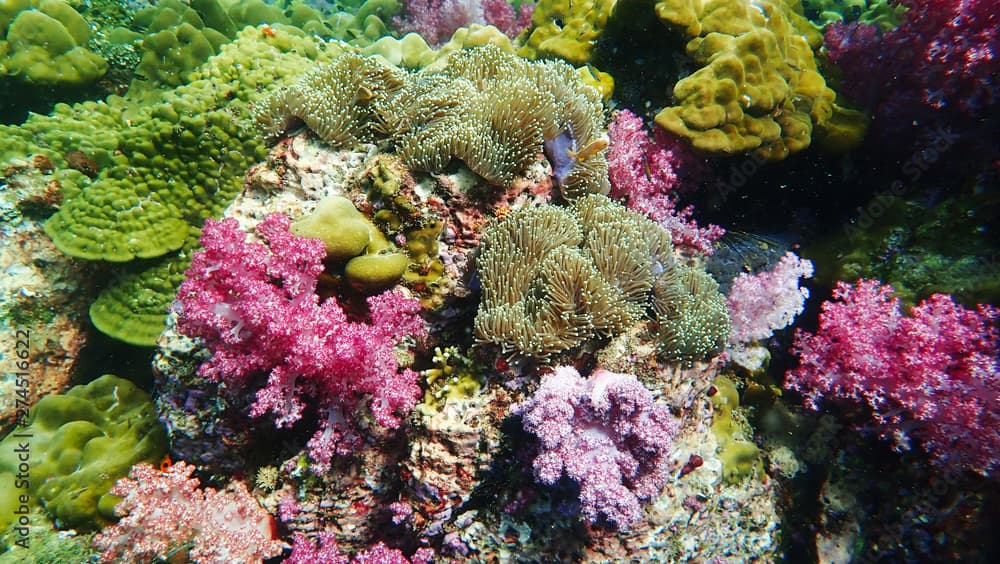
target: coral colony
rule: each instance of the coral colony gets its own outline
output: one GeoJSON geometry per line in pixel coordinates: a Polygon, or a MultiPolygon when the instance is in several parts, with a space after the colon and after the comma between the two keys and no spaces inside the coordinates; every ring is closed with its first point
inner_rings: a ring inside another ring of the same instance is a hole
{"type": "Polygon", "coordinates": [[[1000,466],[1000,316],[997,274],[1000,18],[989,0],[584,0],[197,0],[121,1],[16,0],[0,3],[0,188],[2,360],[11,375],[0,382],[0,561],[350,564],[553,562],[990,561],[1000,466]]]}

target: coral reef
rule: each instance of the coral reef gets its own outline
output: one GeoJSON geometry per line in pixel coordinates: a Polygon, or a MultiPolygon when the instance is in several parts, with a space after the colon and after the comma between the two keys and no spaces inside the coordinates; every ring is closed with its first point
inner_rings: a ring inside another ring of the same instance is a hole
{"type": "Polygon", "coordinates": [[[263,144],[246,125],[248,100],[257,96],[257,86],[272,88],[312,58],[323,58],[312,41],[281,34],[269,37],[251,28],[201,70],[196,81],[161,95],[163,100],[150,104],[112,97],[106,102],[59,107],[52,116],[35,116],[20,127],[4,127],[3,135],[10,140],[0,158],[5,161],[30,154],[46,156],[53,164],[53,175],[60,180],[64,201],[45,227],[59,250],[78,258],[124,263],[90,312],[96,326],[114,337],[135,344],[152,345],[163,328],[163,321],[204,218],[219,214],[238,191],[243,170],[265,154],[263,144]],[[70,150],[82,151],[98,168],[95,179],[67,172],[70,150]],[[242,73],[239,62],[254,58],[254,72],[242,73]]]}
{"type": "Polygon", "coordinates": [[[997,292],[996,40],[998,20],[982,0],[524,0],[0,0],[0,121],[0,168],[0,361],[11,367],[0,388],[0,562],[459,562],[988,561],[997,494],[1000,309],[991,305],[997,292]],[[806,298],[858,277],[822,305],[806,298]],[[866,111],[847,110],[839,93],[866,111]]]}

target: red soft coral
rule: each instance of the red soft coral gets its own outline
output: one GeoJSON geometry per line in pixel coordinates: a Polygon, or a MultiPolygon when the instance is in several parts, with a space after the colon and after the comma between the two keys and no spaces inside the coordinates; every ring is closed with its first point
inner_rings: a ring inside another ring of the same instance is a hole
{"type": "Polygon", "coordinates": [[[646,215],[669,230],[673,238],[674,245],[707,255],[714,253],[713,245],[726,231],[714,224],[702,229],[692,218],[694,207],[677,208],[677,192],[682,184],[678,176],[682,168],[696,166],[694,157],[662,129],[655,128],[652,140],[644,128],[642,119],[627,110],[618,111],[609,126],[608,164],[612,198],[624,200],[628,207],[646,215]]]}

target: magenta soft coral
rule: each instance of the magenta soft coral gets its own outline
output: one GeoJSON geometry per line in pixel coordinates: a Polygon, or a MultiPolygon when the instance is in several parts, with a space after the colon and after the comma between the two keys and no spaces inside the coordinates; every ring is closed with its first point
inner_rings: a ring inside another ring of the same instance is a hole
{"type": "Polygon", "coordinates": [[[536,478],[543,484],[554,484],[564,475],[579,484],[582,512],[590,522],[597,522],[602,516],[622,529],[632,528],[645,517],[639,502],[656,497],[668,478],[670,448],[678,427],[668,408],[655,402],[652,395],[634,375],[613,373],[599,368],[585,380],[573,367],[563,366],[543,378],[538,390],[514,411],[522,417],[524,428],[539,438],[540,451],[533,463],[536,478]]]}
{"type": "Polygon", "coordinates": [[[419,316],[419,302],[394,291],[367,298],[368,320],[352,321],[333,297],[320,303],[316,290],[318,275],[323,272],[324,246],[321,240],[300,238],[290,234],[288,217],[273,213],[257,226],[257,232],[266,244],[248,241],[234,219],[205,222],[202,239],[203,250],[197,253],[177,296],[178,331],[203,340],[213,357],[199,368],[201,376],[221,382],[236,394],[250,385],[252,375],[268,373],[267,385],[257,391],[251,415],[275,414],[277,426],[289,426],[301,418],[307,397],[320,408],[321,428],[308,444],[318,472],[324,470],[334,454],[347,454],[357,447],[360,439],[349,417],[362,400],[370,396],[369,410],[377,424],[393,429],[414,406],[420,394],[416,372],[398,367],[394,348],[405,337],[423,337],[427,329],[419,316]]]}
{"type": "Polygon", "coordinates": [[[617,112],[608,129],[610,143],[607,154],[612,198],[623,199],[628,207],[646,215],[669,230],[675,246],[683,247],[705,255],[713,254],[713,243],[726,233],[721,227],[713,225],[701,229],[692,218],[693,210],[691,206],[677,209],[677,192],[681,184],[678,174],[681,169],[696,166],[695,158],[660,128],[655,128],[652,140],[645,129],[642,119],[626,109],[617,112]]]}
{"type": "Polygon", "coordinates": [[[226,490],[198,489],[199,480],[191,477],[194,467],[181,461],[162,472],[147,464],[134,465],[128,477],[118,481],[109,493],[122,498],[114,510],[122,519],[93,538],[94,547],[102,551],[101,560],[105,562],[148,562],[158,558],[172,561],[179,557],[187,561],[205,563],[259,562],[282,553],[285,544],[273,538],[273,523],[271,517],[250,494],[243,482],[233,482],[226,490]]]}
{"type": "Polygon", "coordinates": [[[949,295],[935,294],[912,309],[909,317],[903,316],[891,287],[875,281],[859,280],[856,285],[838,283],[833,300],[823,304],[818,333],[797,332],[794,347],[801,365],[787,374],[786,385],[803,393],[807,405],[815,409],[823,402],[850,402],[867,405],[882,428],[881,436],[893,440],[897,448],[908,448],[911,438],[921,444],[938,464],[990,474],[1000,463],[1000,365],[998,361],[998,308],[981,305],[972,311],[955,303],[949,295]]]}
{"type": "Polygon", "coordinates": [[[833,25],[827,30],[825,41],[830,60],[844,71],[846,93],[859,103],[879,105],[878,113],[910,120],[919,117],[919,104],[936,109],[953,109],[970,116],[983,115],[1000,93],[1000,23],[995,0],[901,0],[908,9],[900,26],[881,34],[871,25],[858,23],[833,25]]]}
{"type": "Polygon", "coordinates": [[[349,558],[341,552],[332,533],[328,532],[320,532],[317,541],[313,541],[301,534],[295,534],[292,552],[285,564],[428,564],[433,561],[434,551],[428,548],[420,548],[408,559],[400,550],[390,548],[381,541],[371,548],[362,551],[355,555],[353,559],[349,558]]]}

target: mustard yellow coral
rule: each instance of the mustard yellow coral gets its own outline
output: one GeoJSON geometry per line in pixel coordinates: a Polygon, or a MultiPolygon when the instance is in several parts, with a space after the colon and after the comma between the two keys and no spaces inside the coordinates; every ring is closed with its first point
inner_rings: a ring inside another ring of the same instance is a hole
{"type": "Polygon", "coordinates": [[[540,0],[533,13],[531,26],[522,34],[521,38],[524,44],[517,53],[522,56],[531,59],[552,58],[560,58],[574,65],[582,65],[589,62],[598,39],[604,30],[617,0],[540,0]]]}
{"type": "MultiPolygon", "coordinates": [[[[696,148],[715,154],[733,154],[751,151],[768,160],[780,160],[809,146],[814,135],[831,123],[831,118],[843,112],[834,104],[835,94],[818,72],[813,50],[822,40],[815,28],[788,4],[780,0],[661,0],[656,5],[657,16],[668,28],[687,39],[686,52],[701,68],[676,83],[673,94],[676,104],[660,112],[655,119],[658,125],[691,141],[696,148]]],[[[845,131],[840,122],[836,136],[840,145],[856,143],[864,133],[863,124],[845,131]]]]}

